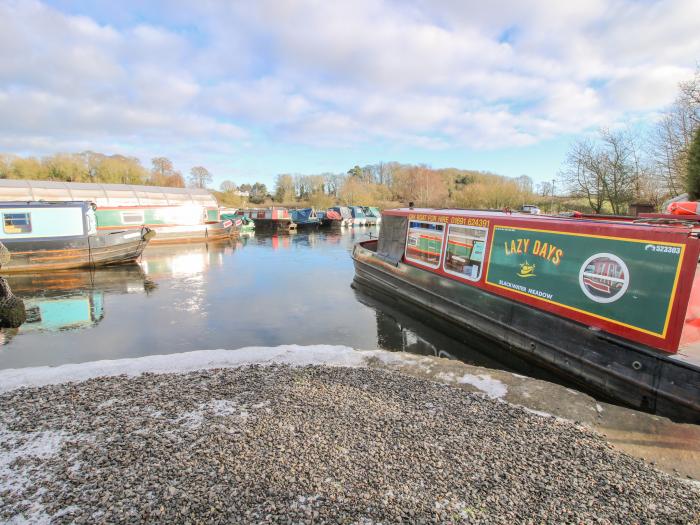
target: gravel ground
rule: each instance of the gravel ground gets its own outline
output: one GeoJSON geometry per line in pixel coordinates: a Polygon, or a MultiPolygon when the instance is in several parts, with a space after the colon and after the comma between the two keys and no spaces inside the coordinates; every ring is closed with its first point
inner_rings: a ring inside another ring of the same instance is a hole
{"type": "Polygon", "coordinates": [[[700,491],[610,447],[600,436],[566,421],[535,415],[521,408],[452,387],[391,372],[360,368],[274,365],[174,374],[107,378],[14,391],[0,396],[0,521],[17,520],[89,523],[111,522],[216,523],[280,522],[285,523],[433,523],[700,523],[700,491]]]}

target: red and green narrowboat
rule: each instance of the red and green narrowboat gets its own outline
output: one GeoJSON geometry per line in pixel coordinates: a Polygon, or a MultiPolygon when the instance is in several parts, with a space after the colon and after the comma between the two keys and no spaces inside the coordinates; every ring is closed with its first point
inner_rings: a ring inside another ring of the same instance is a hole
{"type": "Polygon", "coordinates": [[[253,221],[255,225],[256,231],[271,231],[282,232],[296,230],[297,226],[293,221],[288,208],[276,207],[264,208],[240,209],[235,213],[239,216],[244,217],[253,221]]]}
{"type": "Polygon", "coordinates": [[[700,274],[697,270],[700,251],[699,224],[672,220],[667,224],[655,224],[644,221],[557,217],[482,211],[408,208],[383,211],[380,238],[358,243],[353,249],[356,282],[427,310],[461,328],[466,328],[500,343],[498,351],[512,352],[600,394],[637,408],[700,423],[700,274]]]}
{"type": "Polygon", "coordinates": [[[218,208],[213,210],[205,206],[197,204],[182,204],[178,205],[105,206],[97,207],[96,214],[98,230],[104,231],[130,229],[137,229],[145,226],[155,231],[157,235],[151,244],[157,244],[187,242],[202,242],[215,241],[229,238],[233,230],[233,224],[231,220],[220,220],[218,208]]]}

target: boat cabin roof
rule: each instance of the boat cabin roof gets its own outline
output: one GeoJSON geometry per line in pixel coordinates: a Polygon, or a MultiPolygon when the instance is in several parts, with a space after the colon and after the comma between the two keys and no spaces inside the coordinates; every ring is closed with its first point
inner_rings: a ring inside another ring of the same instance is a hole
{"type": "Polygon", "coordinates": [[[82,208],[86,210],[91,207],[91,203],[86,201],[0,201],[0,209],[17,208],[64,208],[71,207],[82,208]]]}
{"type": "Polygon", "coordinates": [[[397,208],[383,211],[382,215],[395,216],[425,215],[497,219],[525,221],[535,224],[554,226],[552,223],[567,224],[589,224],[604,225],[614,227],[628,227],[643,230],[661,231],[687,234],[694,233],[700,233],[700,223],[684,219],[682,215],[671,218],[610,216],[600,215],[591,215],[575,212],[569,215],[534,215],[527,213],[520,213],[516,211],[496,210],[444,208],[397,208]]]}
{"type": "Polygon", "coordinates": [[[217,201],[212,193],[205,189],[164,187],[137,185],[69,182],[45,180],[5,179],[0,179],[0,200],[6,201],[23,200],[74,201],[82,200],[94,202],[99,206],[125,206],[198,204],[209,207],[218,207],[217,201]]]}

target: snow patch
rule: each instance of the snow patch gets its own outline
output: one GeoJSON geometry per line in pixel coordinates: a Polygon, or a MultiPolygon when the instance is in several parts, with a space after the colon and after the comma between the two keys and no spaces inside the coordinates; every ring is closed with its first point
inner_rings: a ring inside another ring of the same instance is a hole
{"type": "Polygon", "coordinates": [[[461,384],[470,384],[486,394],[489,397],[493,399],[499,399],[504,397],[507,393],[507,386],[502,382],[493,378],[486,374],[479,374],[478,376],[470,374],[465,374],[456,381],[461,384]]]}
{"type": "Polygon", "coordinates": [[[533,409],[520,405],[526,412],[543,417],[549,418],[554,416],[552,414],[547,412],[533,409]]]}
{"type": "MultiPolygon", "coordinates": [[[[32,470],[38,467],[24,461],[33,458],[45,460],[57,454],[69,434],[55,431],[27,432],[9,431],[5,425],[0,425],[0,470],[0,493],[15,494],[20,494],[31,484],[32,470]]],[[[44,507],[39,503],[41,494],[36,493],[31,501],[26,501],[26,510],[21,514],[10,519],[9,523],[49,523],[52,519],[45,511],[44,507]]]]}
{"type": "Polygon", "coordinates": [[[0,491],[21,489],[29,481],[17,475],[17,468],[13,467],[14,461],[30,458],[47,459],[57,454],[68,435],[63,432],[46,431],[36,432],[18,432],[9,430],[3,424],[0,428],[0,448],[3,452],[0,456],[0,491]]]}
{"type": "Polygon", "coordinates": [[[114,360],[105,360],[52,367],[47,366],[0,370],[0,394],[22,387],[40,386],[86,380],[97,377],[125,375],[134,377],[147,372],[154,373],[181,373],[214,368],[232,368],[255,364],[261,365],[282,364],[301,366],[317,364],[324,365],[357,367],[366,365],[366,360],[373,356],[379,357],[386,363],[401,360],[385,355],[391,353],[384,351],[358,351],[346,346],[318,345],[308,346],[285,345],[276,347],[248,347],[235,350],[202,350],[166,355],[157,355],[114,360]]]}
{"type": "Polygon", "coordinates": [[[449,383],[453,383],[457,380],[455,374],[452,372],[440,372],[434,376],[434,378],[442,382],[449,383]]]}

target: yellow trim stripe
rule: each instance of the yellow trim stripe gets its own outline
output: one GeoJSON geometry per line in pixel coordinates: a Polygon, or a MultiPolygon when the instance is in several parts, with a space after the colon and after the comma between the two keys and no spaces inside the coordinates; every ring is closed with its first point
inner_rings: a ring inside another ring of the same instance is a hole
{"type": "Polygon", "coordinates": [[[494,225],[489,250],[488,267],[486,271],[485,283],[502,289],[580,313],[640,332],[665,339],[667,333],[674,300],[676,295],[680,273],[684,258],[685,250],[685,244],[681,243],[664,242],[599,235],[565,232],[528,228],[494,225]],[[552,234],[597,238],[620,241],[672,246],[680,247],[681,251],[677,266],[672,292],[667,308],[663,331],[659,333],[644,329],[571,306],[556,302],[491,282],[489,277],[496,229],[520,231],[531,231],[552,234]]]}

